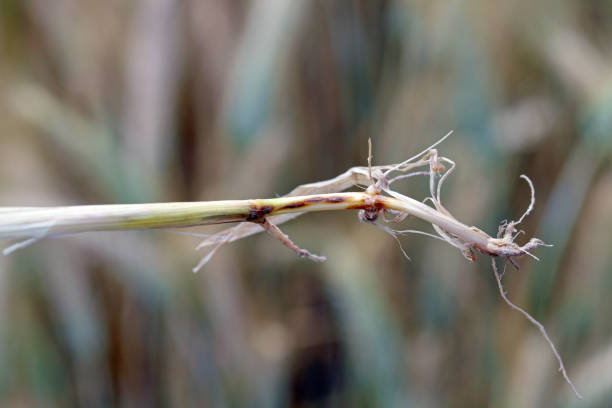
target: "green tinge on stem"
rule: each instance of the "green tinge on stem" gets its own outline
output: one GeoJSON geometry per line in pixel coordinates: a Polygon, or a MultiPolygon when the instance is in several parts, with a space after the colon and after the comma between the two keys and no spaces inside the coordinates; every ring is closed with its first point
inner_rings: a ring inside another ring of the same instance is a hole
{"type": "Polygon", "coordinates": [[[244,221],[260,221],[267,216],[287,213],[355,209],[363,209],[369,206],[399,210],[438,226],[466,241],[485,244],[488,236],[455,220],[416,200],[403,196],[396,198],[358,192],[248,200],[235,200],[200,202],[140,204],[77,206],[67,207],[29,207],[21,209],[13,207],[8,211],[0,211],[0,238],[10,239],[39,238],[47,236],[90,231],[144,229],[153,228],[182,227],[244,221]]]}
{"type": "Polygon", "coordinates": [[[260,216],[282,213],[345,209],[351,205],[358,205],[361,201],[363,193],[345,193],[343,194],[331,194],[327,196],[343,196],[342,202],[326,202],[327,198],[323,195],[278,198],[255,200],[235,200],[200,202],[104,205],[57,207],[12,207],[6,211],[0,210],[0,239],[14,239],[90,231],[182,227],[254,220],[260,216]]]}

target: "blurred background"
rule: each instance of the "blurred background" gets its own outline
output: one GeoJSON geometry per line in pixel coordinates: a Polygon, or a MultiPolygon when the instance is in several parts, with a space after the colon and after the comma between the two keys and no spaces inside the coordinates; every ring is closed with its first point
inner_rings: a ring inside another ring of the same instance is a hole
{"type": "MultiPolygon", "coordinates": [[[[445,205],[458,219],[494,235],[501,220],[518,218],[529,203],[529,188],[518,176],[525,173],[536,183],[536,208],[522,225],[526,232],[519,242],[534,235],[556,246],[536,250],[541,260],[517,259],[521,272],[508,268],[503,280],[510,298],[546,325],[585,401],[579,404],[557,370],[557,362],[538,330],[501,301],[487,256],[470,263],[446,243],[415,235],[402,240],[411,261],[404,259],[395,241],[381,230],[358,222],[355,212],[331,212],[305,215],[283,227],[298,245],[329,258],[323,265],[302,260],[265,234],[225,246],[198,275],[190,271],[202,255],[194,251],[199,239],[160,231],[97,233],[45,240],[0,260],[0,407],[193,407],[612,407],[612,166],[612,3],[606,0],[493,2],[482,0],[439,2],[424,1],[154,0],[1,0],[0,5],[0,206],[35,206],[233,199],[280,196],[300,184],[331,178],[352,166],[366,164],[367,138],[372,137],[376,165],[400,161],[425,148],[453,128],[456,132],[439,149],[459,165],[443,191],[445,205]]],[[[410,179],[399,191],[422,200],[428,191],[426,179],[410,179]]],[[[430,231],[429,225],[412,220],[408,226],[430,231]]],[[[215,232],[215,227],[192,229],[197,233],[215,232]]]]}

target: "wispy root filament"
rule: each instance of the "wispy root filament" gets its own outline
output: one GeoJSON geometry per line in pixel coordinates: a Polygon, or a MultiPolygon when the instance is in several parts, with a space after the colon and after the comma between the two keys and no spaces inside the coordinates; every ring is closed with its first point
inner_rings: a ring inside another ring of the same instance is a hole
{"type": "Polygon", "coordinates": [[[579,399],[584,398],[577,390],[572,382],[569,378],[562,359],[555,346],[548,334],[543,325],[539,322],[523,309],[514,304],[508,299],[503,287],[501,279],[502,277],[498,271],[496,264],[495,259],[491,258],[492,267],[499,290],[501,296],[508,305],[511,308],[519,312],[535,326],[536,326],[549,345],[559,364],[559,370],[562,374],[565,380],[569,385],[574,393],[579,399]]]}

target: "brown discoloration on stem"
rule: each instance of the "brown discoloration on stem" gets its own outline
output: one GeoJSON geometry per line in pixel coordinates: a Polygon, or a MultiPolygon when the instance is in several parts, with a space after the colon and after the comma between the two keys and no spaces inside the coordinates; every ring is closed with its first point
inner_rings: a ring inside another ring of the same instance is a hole
{"type": "Polygon", "coordinates": [[[345,201],[345,198],[340,196],[333,196],[329,197],[316,197],[310,198],[295,202],[284,205],[278,208],[278,210],[291,209],[301,208],[309,206],[311,204],[328,203],[333,204],[337,203],[341,203],[345,201]]]}
{"type": "Polygon", "coordinates": [[[256,203],[249,208],[249,214],[246,219],[246,221],[251,221],[255,222],[258,221],[263,220],[265,216],[273,211],[274,207],[270,205],[260,205],[256,203]]]}
{"type": "Polygon", "coordinates": [[[356,210],[381,210],[386,207],[384,202],[381,198],[385,198],[381,196],[365,196],[359,203],[347,206],[347,209],[356,210]]]}
{"type": "Polygon", "coordinates": [[[377,219],[380,212],[386,207],[383,201],[378,199],[379,196],[378,193],[369,193],[366,190],[366,195],[361,204],[355,205],[348,207],[348,209],[359,209],[359,219],[364,222],[375,222],[377,219]]]}
{"type": "Polygon", "coordinates": [[[292,209],[305,207],[307,205],[306,203],[302,201],[302,202],[291,203],[283,206],[281,207],[278,208],[280,209],[292,209]]]}
{"type": "Polygon", "coordinates": [[[329,197],[317,197],[311,198],[304,200],[306,204],[323,203],[340,203],[345,201],[346,200],[342,197],[338,196],[333,196],[329,197]]]}

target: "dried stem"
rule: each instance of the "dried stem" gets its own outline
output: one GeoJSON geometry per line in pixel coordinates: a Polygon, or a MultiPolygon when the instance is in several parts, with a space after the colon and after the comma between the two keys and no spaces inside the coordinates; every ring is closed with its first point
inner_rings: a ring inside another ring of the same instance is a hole
{"type": "Polygon", "coordinates": [[[298,247],[276,226],[306,212],[337,210],[359,210],[360,221],[375,222],[382,211],[384,220],[388,221],[384,215],[388,212],[396,216],[389,221],[400,221],[409,216],[419,218],[431,224],[437,236],[421,231],[409,230],[397,231],[382,225],[378,225],[393,236],[402,247],[397,235],[411,232],[429,235],[447,242],[461,251],[465,258],[471,261],[475,260],[474,250],[492,257],[492,265],[501,295],[508,305],[521,313],[539,329],[551,347],[560,365],[560,371],[577,396],[581,397],[568,377],[560,356],[542,325],[522,309],[511,303],[505,295],[493,257],[503,257],[516,266],[512,258],[527,255],[535,257],[530,251],[545,243],[534,237],[521,247],[513,241],[518,235],[516,227],[533,209],[535,202],[534,185],[525,174],[520,176],[528,182],[531,192],[531,202],[519,220],[501,224],[496,239],[477,228],[465,225],[454,218],[441,202],[441,186],[456,167],[452,160],[439,156],[435,147],[449,136],[451,132],[419,154],[401,163],[387,166],[372,166],[371,140],[368,144],[368,166],[352,168],[330,180],[299,186],[286,196],[268,199],[175,203],[83,206],[49,208],[19,207],[0,208],[0,238],[22,240],[4,249],[4,255],[47,237],[54,237],[89,231],[179,227],[236,222],[241,223],[203,240],[196,249],[212,247],[193,270],[198,271],[214,254],[224,244],[264,230],[302,257],[317,261],[326,259],[298,247]],[[403,179],[420,175],[429,177],[430,196],[423,203],[391,189],[391,185],[403,179]],[[339,192],[354,186],[368,187],[364,192],[339,192]],[[429,200],[434,206],[426,205],[429,200]],[[391,177],[396,172],[402,174],[391,177]],[[447,170],[442,163],[449,165],[447,170]]]}
{"type": "MultiPolygon", "coordinates": [[[[452,218],[421,202],[394,192],[395,198],[377,194],[372,195],[365,192],[353,192],[251,200],[217,201],[204,202],[79,206],[28,209],[3,213],[0,217],[0,239],[22,239],[31,240],[89,231],[118,230],[177,227],[184,227],[242,221],[259,222],[264,218],[284,214],[320,211],[356,209],[395,210],[420,218],[441,228],[452,236],[465,241],[467,245],[488,254],[506,256],[519,256],[524,253],[516,244],[493,238],[475,227],[470,227],[452,218]]],[[[218,239],[212,239],[211,243],[218,243],[218,239]]]]}
{"type": "MultiPolygon", "coordinates": [[[[272,225],[277,225],[306,212],[317,211],[358,209],[364,221],[375,221],[380,212],[393,212],[397,221],[409,215],[428,221],[440,237],[461,251],[467,259],[474,260],[473,250],[492,256],[512,257],[530,254],[530,250],[544,243],[534,237],[522,247],[514,243],[516,221],[506,225],[504,233],[494,239],[476,227],[467,226],[455,219],[441,203],[440,192],[443,183],[455,167],[454,162],[444,157],[439,157],[435,146],[449,136],[446,136],[420,154],[399,164],[386,166],[371,166],[371,143],[369,144],[368,167],[355,167],[333,179],[297,187],[288,196],[268,199],[173,203],[81,206],[42,208],[33,207],[0,209],[0,238],[23,240],[3,250],[6,254],[35,242],[43,237],[54,237],[88,231],[183,227],[233,222],[244,222],[203,241],[198,248],[213,246],[217,248],[223,244],[259,232],[264,221],[272,225]],[[410,176],[420,174],[429,176],[431,206],[392,190],[391,184],[400,180],[402,176],[389,177],[395,172],[410,176]],[[356,185],[368,186],[365,192],[342,193],[338,192],[356,185]],[[442,166],[442,162],[450,164],[448,171],[442,166]],[[437,175],[441,176],[436,186],[437,175]]],[[[533,200],[528,210],[519,221],[527,215],[533,206],[533,200]]]]}

